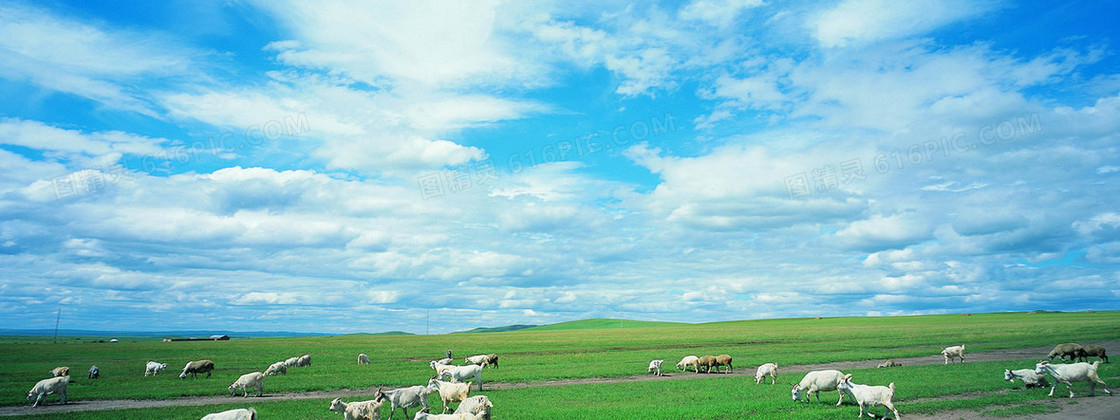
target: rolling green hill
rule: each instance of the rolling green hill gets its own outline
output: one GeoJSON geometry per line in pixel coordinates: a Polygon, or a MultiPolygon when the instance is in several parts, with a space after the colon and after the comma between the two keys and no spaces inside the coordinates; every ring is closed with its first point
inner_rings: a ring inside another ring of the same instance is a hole
{"type": "Polygon", "coordinates": [[[648,321],[628,320],[605,318],[588,319],[564,322],[540,326],[524,329],[528,331],[572,330],[593,329],[628,328],[671,326],[690,325],[685,323],[670,322],[648,321]]]}

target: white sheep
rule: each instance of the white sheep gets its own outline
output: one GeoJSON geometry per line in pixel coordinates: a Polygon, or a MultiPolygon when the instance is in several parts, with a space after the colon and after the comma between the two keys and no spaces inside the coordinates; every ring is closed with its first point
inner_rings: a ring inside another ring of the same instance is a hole
{"type": "Polygon", "coordinates": [[[662,373],[661,367],[664,360],[651,360],[647,369],[647,373],[654,373],[658,376],[663,376],[662,373]]]}
{"type": "Polygon", "coordinates": [[[407,409],[413,407],[419,407],[426,412],[431,410],[427,400],[431,391],[426,386],[411,386],[413,387],[401,388],[385,392],[378,388],[377,396],[376,400],[383,400],[388,399],[391,404],[390,420],[398,407],[403,408],[406,420],[408,417],[407,409]]]}
{"type": "Polygon", "coordinates": [[[437,360],[432,362],[433,363],[440,365],[452,365],[453,361],[453,359],[449,357],[437,360]]]}
{"type": "Polygon", "coordinates": [[[311,356],[308,354],[302,356],[297,359],[297,361],[296,365],[300,367],[304,367],[312,365],[311,364],[311,356]]]}
{"type": "Polygon", "coordinates": [[[459,405],[454,412],[454,414],[465,414],[480,415],[485,419],[489,419],[490,413],[493,407],[492,403],[486,395],[476,395],[466,399],[462,402],[459,405]]]}
{"type": "Polygon", "coordinates": [[[901,363],[893,359],[889,359],[878,365],[877,364],[877,368],[881,368],[898,367],[903,366],[901,363]]]}
{"type": "Polygon", "coordinates": [[[676,366],[678,370],[686,371],[689,366],[693,367],[694,371],[698,373],[698,367],[699,357],[694,355],[690,355],[683,358],[676,366]]]}
{"type": "Polygon", "coordinates": [[[240,376],[235,382],[228,387],[230,392],[235,395],[236,390],[241,390],[244,397],[248,397],[248,389],[252,388],[256,389],[258,398],[263,395],[263,386],[264,374],[260,372],[252,372],[240,376]]]}
{"type": "Polygon", "coordinates": [[[755,378],[756,384],[759,384],[764,377],[770,376],[772,380],[772,385],[776,384],[776,378],[778,365],[774,363],[766,363],[759,366],[756,370],[755,378]]]}
{"type": "Polygon", "coordinates": [[[38,406],[44,396],[52,394],[56,394],[60,396],[61,400],[61,404],[66,404],[68,399],[67,392],[67,388],[69,381],[69,376],[59,376],[38,381],[28,393],[27,400],[33,402],[32,407],[38,406]]]}
{"type": "MultiPolygon", "coordinates": [[[[794,385],[791,391],[793,401],[800,401],[802,395],[806,396],[804,401],[809,402],[808,394],[815,394],[818,403],[820,402],[819,391],[826,391],[837,390],[837,384],[844,378],[844,374],[840,371],[836,370],[809,371],[799,383],[794,385]]],[[[837,404],[839,406],[842,402],[844,394],[838,391],[839,397],[837,404]]]]}
{"type": "Polygon", "coordinates": [[[1005,380],[1013,383],[1016,378],[1023,382],[1026,388],[1043,387],[1051,386],[1044,376],[1041,375],[1030,369],[1011,370],[1005,369],[1005,380]]]}
{"type": "Polygon", "coordinates": [[[1046,361],[1041,361],[1036,366],[1035,372],[1039,374],[1049,374],[1053,377],[1055,381],[1049,394],[1052,398],[1055,388],[1059,382],[1066,384],[1069,391],[1069,399],[1074,396],[1072,389],[1072,382],[1089,382],[1091,387],[1090,390],[1090,396],[1094,395],[1095,391],[1095,386],[1097,383],[1101,384],[1107,394],[1111,395],[1104,382],[1099,378],[1097,371],[1100,361],[1097,361],[1092,364],[1082,362],[1070,364],[1065,364],[1053,365],[1046,361]]]}
{"type": "Polygon", "coordinates": [[[944,356],[945,360],[944,364],[948,364],[951,359],[955,358],[959,358],[959,361],[963,363],[964,359],[964,355],[965,345],[961,344],[963,345],[957,346],[953,346],[947,347],[940,352],[944,356]]]}
{"type": "Polygon", "coordinates": [[[380,408],[384,401],[380,398],[371,400],[347,403],[343,402],[340,398],[336,398],[330,403],[329,411],[339,413],[344,415],[344,420],[376,420],[380,419],[380,408]]]}
{"type": "Polygon", "coordinates": [[[867,412],[870,417],[874,417],[869,408],[876,406],[883,406],[888,410],[893,413],[895,420],[900,419],[899,413],[894,407],[892,401],[895,390],[895,386],[893,382],[886,386],[872,386],[860,384],[855,384],[851,382],[852,374],[847,374],[837,383],[837,389],[842,393],[849,395],[859,406],[860,410],[859,417],[863,416],[865,406],[867,406],[867,412]]]}
{"type": "Polygon", "coordinates": [[[251,408],[246,409],[241,408],[239,409],[234,409],[206,415],[200,420],[257,420],[257,415],[255,409],[251,408]]]}
{"type": "Polygon", "coordinates": [[[56,367],[49,371],[49,372],[52,377],[56,377],[69,376],[69,367],[56,367]]]}
{"type": "Polygon", "coordinates": [[[287,367],[298,367],[298,364],[300,357],[296,356],[295,357],[291,357],[285,360],[284,362],[287,367]]]}
{"type": "Polygon", "coordinates": [[[429,391],[438,391],[440,397],[444,405],[444,409],[442,413],[446,413],[449,409],[449,403],[454,402],[461,402],[467,399],[471,382],[461,383],[455,383],[443,381],[436,378],[430,378],[428,385],[429,391]]]}
{"type": "Polygon", "coordinates": [[[287,367],[286,363],[282,361],[271,364],[264,372],[265,376],[275,376],[279,374],[286,375],[287,367]]]}
{"type": "Polygon", "coordinates": [[[153,361],[149,361],[146,365],[144,376],[157,375],[165,369],[167,365],[166,363],[160,363],[153,361]]]}
{"type": "Polygon", "coordinates": [[[478,384],[478,390],[482,391],[482,380],[481,376],[482,366],[478,365],[470,365],[468,366],[455,366],[442,371],[439,375],[440,379],[448,378],[451,382],[462,382],[466,379],[474,378],[478,384]]]}
{"type": "Polygon", "coordinates": [[[367,355],[363,353],[360,353],[357,358],[357,363],[360,365],[366,365],[370,363],[367,355]]]}

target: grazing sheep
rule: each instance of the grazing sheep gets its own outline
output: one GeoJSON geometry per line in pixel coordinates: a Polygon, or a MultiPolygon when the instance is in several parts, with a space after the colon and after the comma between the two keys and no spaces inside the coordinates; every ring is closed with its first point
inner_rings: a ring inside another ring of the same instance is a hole
{"type": "Polygon", "coordinates": [[[378,399],[347,403],[343,402],[340,398],[336,398],[330,403],[329,411],[339,413],[344,415],[344,420],[380,420],[380,408],[383,404],[383,400],[379,398],[378,399]]]}
{"type": "Polygon", "coordinates": [[[698,359],[697,366],[697,372],[701,368],[705,368],[705,373],[710,373],[711,367],[715,366],[716,360],[715,356],[703,356],[698,359]]]}
{"type": "Polygon", "coordinates": [[[430,378],[428,385],[429,391],[438,391],[440,397],[444,405],[444,409],[442,413],[446,413],[449,409],[449,403],[454,402],[461,402],[467,399],[471,382],[461,383],[455,383],[442,381],[436,378],[430,378]]]}
{"type": "Polygon", "coordinates": [[[33,402],[32,407],[38,406],[44,396],[52,394],[56,394],[60,396],[61,400],[61,404],[66,404],[68,399],[67,394],[67,388],[69,381],[69,376],[61,376],[41,380],[36,383],[27,395],[27,400],[33,402]]]}
{"type": "Polygon", "coordinates": [[[186,379],[188,374],[192,375],[192,378],[197,378],[197,374],[201,373],[205,373],[207,374],[206,378],[210,378],[215,364],[209,360],[200,360],[198,361],[192,361],[187,363],[179,376],[180,379],[186,379]]]}
{"type": "Polygon", "coordinates": [[[144,376],[156,375],[160,373],[164,369],[166,368],[167,364],[165,363],[158,363],[153,361],[149,361],[146,365],[144,376]]]}
{"type": "Polygon", "coordinates": [[[298,364],[300,357],[296,356],[295,357],[291,357],[285,360],[284,363],[287,367],[298,367],[298,364]]]}
{"type": "Polygon", "coordinates": [[[265,372],[265,376],[275,376],[279,374],[286,375],[287,365],[283,362],[276,362],[271,365],[267,368],[265,372]]]}
{"type": "Polygon", "coordinates": [[[89,370],[88,375],[88,379],[94,379],[99,378],[100,374],[99,373],[99,369],[96,365],[92,365],[89,370]]]}
{"type": "Polygon", "coordinates": [[[692,366],[694,371],[698,373],[698,367],[699,357],[694,355],[690,355],[683,358],[676,366],[678,370],[687,371],[688,366],[692,366]]]}
{"type": "MultiPolygon", "coordinates": [[[[809,371],[799,383],[794,385],[791,391],[793,401],[800,401],[802,394],[805,398],[805,402],[809,402],[808,394],[815,394],[818,403],[820,402],[819,391],[826,391],[837,390],[838,383],[844,378],[844,374],[840,371],[836,370],[809,371]]],[[[839,397],[838,401],[836,405],[840,405],[843,399],[844,393],[838,391],[839,397]]]]}
{"type": "Polygon", "coordinates": [[[470,414],[480,416],[484,419],[490,419],[490,412],[493,407],[492,403],[486,395],[476,395],[476,396],[470,397],[462,401],[453,413],[456,414],[470,414]]]}
{"type": "Polygon", "coordinates": [[[1005,369],[1005,380],[1013,383],[1015,378],[1023,382],[1026,388],[1033,388],[1038,387],[1042,388],[1051,386],[1044,376],[1037,373],[1031,369],[1027,369],[1011,370],[1005,369]]]}
{"type": "Polygon", "coordinates": [[[878,365],[877,364],[877,368],[896,367],[904,366],[902,364],[893,359],[890,359],[878,365]]]}
{"type": "Polygon", "coordinates": [[[716,369],[717,373],[721,373],[719,367],[724,366],[728,367],[728,373],[733,373],[732,359],[731,355],[723,354],[715,357],[715,364],[713,365],[716,369]]]}
{"type": "Polygon", "coordinates": [[[252,388],[256,389],[258,398],[263,395],[263,386],[264,374],[260,372],[252,372],[241,376],[232,384],[228,388],[231,394],[235,395],[235,390],[241,390],[243,393],[243,397],[248,397],[248,389],[252,388]]]}
{"type": "Polygon", "coordinates": [[[200,420],[257,420],[257,415],[255,409],[251,408],[246,409],[242,408],[240,409],[234,409],[206,415],[200,420]]]}
{"type": "Polygon", "coordinates": [[[360,365],[366,365],[370,363],[367,355],[361,352],[358,356],[358,362],[356,362],[360,365]]]}
{"type": "Polygon", "coordinates": [[[1048,373],[1053,377],[1055,381],[1048,396],[1053,396],[1054,390],[1059,382],[1066,384],[1070,393],[1069,398],[1073,398],[1074,394],[1072,390],[1072,382],[1089,382],[1091,387],[1089,396],[1093,396],[1095,392],[1095,386],[1097,383],[1101,384],[1107,394],[1111,395],[1104,382],[1098,376],[1097,371],[1100,361],[1097,361],[1092,364],[1083,362],[1068,364],[1051,365],[1048,361],[1041,361],[1036,366],[1035,373],[1042,374],[1048,373]]]}
{"type": "Polygon", "coordinates": [[[413,386],[411,387],[397,389],[386,392],[378,389],[376,400],[383,400],[388,399],[391,404],[390,420],[398,407],[402,407],[406,420],[408,417],[407,409],[413,407],[420,407],[425,412],[431,411],[427,400],[431,391],[426,386],[413,386]]]}
{"type": "Polygon", "coordinates": [[[465,358],[465,364],[483,365],[481,366],[493,365],[496,369],[498,366],[498,356],[495,354],[489,354],[485,355],[478,355],[465,358]]]}
{"type": "Polygon", "coordinates": [[[297,361],[296,365],[300,367],[304,367],[312,365],[311,364],[311,357],[308,353],[308,355],[304,355],[298,358],[297,361]]]}
{"type": "Polygon", "coordinates": [[[886,387],[880,386],[873,386],[851,383],[852,374],[848,374],[837,384],[837,388],[842,394],[846,393],[859,404],[860,412],[859,417],[863,416],[865,406],[868,406],[867,412],[870,418],[875,416],[870,412],[870,408],[876,406],[883,406],[889,411],[893,413],[896,420],[900,418],[898,411],[894,407],[892,401],[895,390],[895,386],[893,382],[886,387]]]}
{"type": "Polygon", "coordinates": [[[1085,350],[1080,344],[1074,343],[1063,343],[1055,346],[1048,356],[1051,362],[1056,356],[1061,360],[1066,360],[1067,356],[1070,362],[1075,360],[1084,361],[1085,357],[1085,350]]]}
{"type": "Polygon", "coordinates": [[[772,380],[772,385],[776,384],[776,378],[778,365],[774,363],[766,363],[759,366],[756,370],[755,378],[756,384],[759,384],[764,377],[770,376],[772,380]]]}
{"type": "Polygon", "coordinates": [[[1109,363],[1105,348],[1099,345],[1087,345],[1083,347],[1086,362],[1088,357],[1098,357],[1106,363],[1109,363]]]}
{"type": "Polygon", "coordinates": [[[454,366],[441,372],[438,377],[441,379],[448,378],[453,382],[462,382],[466,379],[472,378],[476,380],[478,384],[478,390],[482,391],[482,380],[481,376],[482,366],[478,365],[471,365],[467,366],[454,366]]]}
{"type": "Polygon", "coordinates": [[[647,373],[654,373],[658,376],[662,376],[661,366],[664,360],[651,360],[647,369],[647,373]]]}
{"type": "Polygon", "coordinates": [[[946,366],[952,358],[959,358],[959,362],[963,363],[964,359],[964,355],[965,345],[961,344],[963,345],[957,346],[953,346],[947,347],[943,350],[941,352],[945,359],[946,366]]]}
{"type": "Polygon", "coordinates": [[[56,377],[69,376],[69,367],[57,367],[52,369],[49,373],[50,373],[51,377],[56,377]]]}

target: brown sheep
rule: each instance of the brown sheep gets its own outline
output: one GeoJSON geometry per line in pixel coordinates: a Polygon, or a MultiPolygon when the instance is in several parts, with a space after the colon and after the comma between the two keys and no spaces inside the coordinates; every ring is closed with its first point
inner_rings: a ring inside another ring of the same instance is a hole
{"type": "Polygon", "coordinates": [[[723,354],[715,357],[716,361],[715,365],[717,373],[721,373],[720,372],[719,366],[724,366],[728,367],[728,373],[733,373],[732,359],[731,355],[723,354]]]}
{"type": "Polygon", "coordinates": [[[703,368],[705,373],[710,373],[711,368],[716,365],[716,356],[703,356],[699,358],[696,366],[699,372],[699,368],[703,368]]]}
{"type": "Polygon", "coordinates": [[[1087,345],[1083,347],[1084,355],[1086,357],[1098,357],[1106,363],[1109,363],[1105,348],[1099,345],[1087,345]]]}
{"type": "Polygon", "coordinates": [[[1052,361],[1056,356],[1063,360],[1068,357],[1070,361],[1079,360],[1083,360],[1085,357],[1085,351],[1083,347],[1076,343],[1064,343],[1055,346],[1053,350],[1049,354],[1049,359],[1052,361]]]}
{"type": "Polygon", "coordinates": [[[184,380],[188,374],[191,374],[193,378],[197,378],[197,374],[202,373],[206,373],[209,379],[214,368],[214,363],[209,360],[200,360],[198,361],[192,361],[187,363],[179,377],[184,380]]]}

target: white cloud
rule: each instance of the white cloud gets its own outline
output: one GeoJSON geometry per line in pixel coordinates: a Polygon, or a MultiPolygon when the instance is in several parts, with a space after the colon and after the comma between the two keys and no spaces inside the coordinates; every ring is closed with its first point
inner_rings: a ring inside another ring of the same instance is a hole
{"type": "Polygon", "coordinates": [[[979,15],[992,9],[994,5],[992,2],[972,2],[960,0],[919,0],[903,2],[887,0],[845,0],[834,8],[822,12],[809,22],[809,26],[818,42],[824,47],[842,47],[884,40],[897,39],[922,34],[946,25],[979,15]]]}
{"type": "Polygon", "coordinates": [[[689,20],[699,20],[718,27],[725,27],[732,23],[741,11],[762,6],[765,4],[762,0],[695,0],[682,8],[679,13],[681,18],[689,20]]]}

